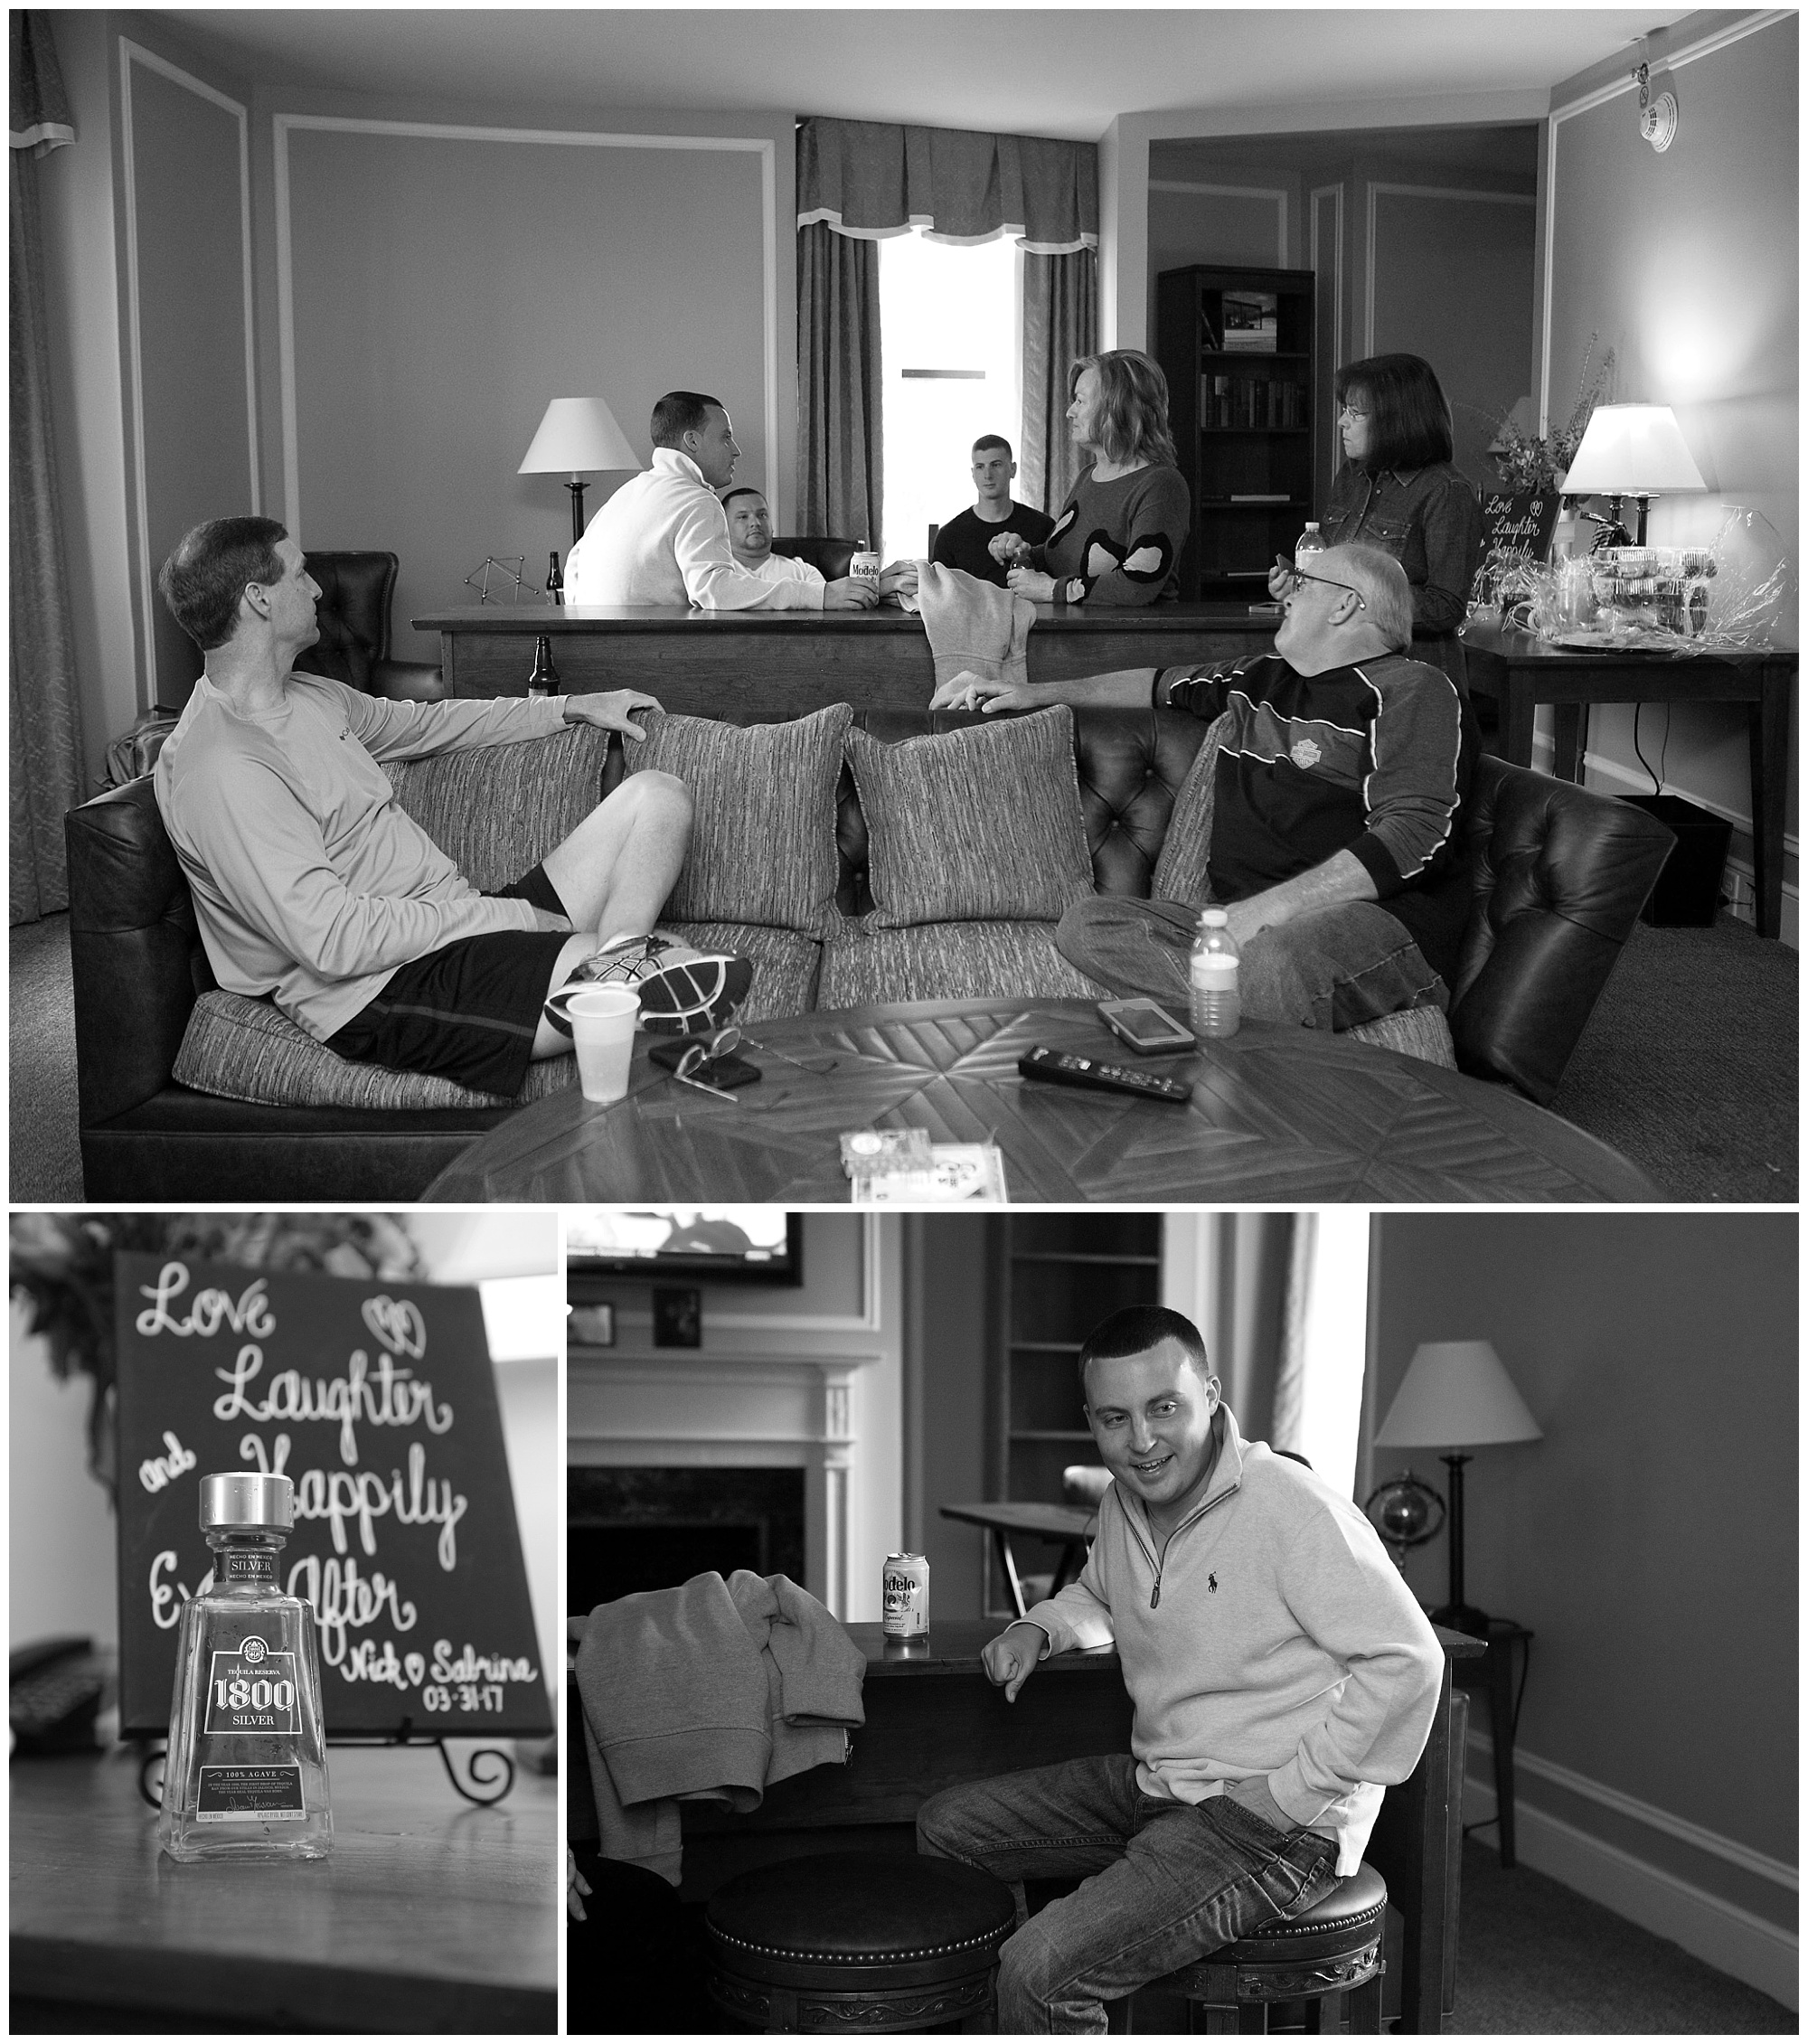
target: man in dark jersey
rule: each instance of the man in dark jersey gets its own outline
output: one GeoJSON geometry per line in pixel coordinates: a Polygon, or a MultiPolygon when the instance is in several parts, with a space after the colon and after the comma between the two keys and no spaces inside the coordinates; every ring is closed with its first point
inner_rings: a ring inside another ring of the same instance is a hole
{"type": "Polygon", "coordinates": [[[1410,658],[1411,591],[1398,562],[1371,547],[1348,544],[1319,554],[1310,574],[1294,574],[1272,652],[1239,661],[1180,668],[1131,670],[1024,687],[956,675],[937,692],[933,706],[1012,710],[1051,702],[1180,709],[1209,721],[1225,718],[1216,760],[1210,850],[1193,903],[1094,896],[1067,911],[1055,941],[1070,964],[1115,992],[1183,1003],[1199,905],[1223,904],[1241,955],[1240,1004],[1248,1014],[1342,1030],[1407,1007],[1446,1007],[1472,891],[1458,817],[1471,781],[1478,739],[1467,702],[1443,672],[1410,658]]]}
{"type": "Polygon", "coordinates": [[[986,435],[973,443],[972,472],[976,492],[976,504],[939,528],[931,557],[936,563],[961,570],[1001,588],[1007,587],[1008,565],[993,558],[989,550],[990,540],[1005,532],[1016,532],[1030,545],[1040,544],[1052,530],[1054,522],[1043,513],[1012,500],[1010,488],[1017,472],[1010,442],[998,435],[986,435]]]}

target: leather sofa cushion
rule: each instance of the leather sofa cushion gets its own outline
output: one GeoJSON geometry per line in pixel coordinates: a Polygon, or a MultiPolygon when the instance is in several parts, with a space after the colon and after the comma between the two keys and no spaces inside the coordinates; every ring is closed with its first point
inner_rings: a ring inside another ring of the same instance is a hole
{"type": "Polygon", "coordinates": [[[341,1059],[310,1036],[269,1002],[217,989],[200,997],[192,1013],[171,1075],[180,1084],[208,1094],[268,1106],[347,1107],[377,1112],[523,1105],[576,1083],[575,1058],[570,1054],[531,1066],[528,1081],[513,1102],[444,1079],[341,1059]]]}
{"type": "Polygon", "coordinates": [[[385,770],[400,805],[475,885],[489,890],[517,879],[569,835],[598,803],[610,733],[590,726],[575,726],[551,738],[512,745],[482,748],[391,764],[385,770]]]}
{"type": "Polygon", "coordinates": [[[887,744],[855,728],[847,733],[847,754],[867,827],[871,911],[865,920],[874,930],[961,921],[1056,921],[1069,906],[1094,892],[1093,872],[1079,799],[1071,711],[1064,705],[1023,717],[887,744]]]}
{"type": "Polygon", "coordinates": [[[1051,998],[1099,999],[1107,992],[1071,967],[1055,949],[1052,922],[968,921],[898,929],[873,928],[851,922],[824,949],[818,1007],[833,1010],[894,1002],[1051,998]]]}
{"type": "Polygon", "coordinates": [[[694,796],[694,817],[690,849],[664,915],[679,921],[732,920],[823,937],[837,919],[836,787],[852,710],[843,703],[787,722],[739,726],[710,719],[648,712],[644,742],[625,745],[628,774],[660,769],[682,777],[694,796]]]}

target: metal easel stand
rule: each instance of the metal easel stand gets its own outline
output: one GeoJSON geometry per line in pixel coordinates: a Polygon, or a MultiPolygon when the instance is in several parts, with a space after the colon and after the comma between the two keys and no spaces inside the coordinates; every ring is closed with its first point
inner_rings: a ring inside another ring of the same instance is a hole
{"type": "MultiPolygon", "coordinates": [[[[466,1754],[463,1762],[469,1785],[459,1777],[458,1766],[443,1734],[415,1735],[410,1721],[405,1719],[400,1730],[391,1737],[328,1738],[327,1747],[379,1746],[382,1747],[430,1746],[437,1749],[449,1781],[459,1796],[479,1807],[492,1807],[506,1797],[515,1785],[516,1768],[513,1757],[500,1748],[485,1747],[466,1754]]],[[[147,1754],[141,1764],[138,1785],[141,1798],[154,1809],[161,1809],[162,1769],[167,1754],[165,1748],[147,1754]],[[151,1784],[154,1770],[157,1776],[155,1787],[151,1784]]]]}

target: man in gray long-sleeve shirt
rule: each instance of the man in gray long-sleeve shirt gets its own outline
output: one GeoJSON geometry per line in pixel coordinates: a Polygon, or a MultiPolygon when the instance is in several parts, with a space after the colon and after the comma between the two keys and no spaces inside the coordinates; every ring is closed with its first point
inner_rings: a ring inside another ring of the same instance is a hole
{"type": "Polygon", "coordinates": [[[1131,670],[1024,687],[958,675],[939,688],[931,707],[1029,708],[1048,702],[1185,710],[1224,725],[1216,762],[1209,855],[1193,903],[1094,896],[1069,909],[1055,939],[1070,964],[1115,992],[1184,1003],[1197,912],[1206,899],[1225,906],[1240,954],[1241,1009],[1247,1014],[1341,1030],[1412,1006],[1446,1007],[1471,892],[1459,822],[1478,743],[1468,703],[1443,672],[1411,658],[1412,598],[1400,564],[1374,548],[1350,544],[1320,553],[1310,575],[1294,572],[1271,655],[1191,668],[1131,670]]]}
{"type": "Polygon", "coordinates": [[[492,895],[481,893],[397,803],[380,762],[541,739],[578,721],[641,738],[630,712],[656,702],[633,690],[558,700],[407,703],[374,699],[292,667],[297,655],[317,639],[315,584],[297,543],[275,521],[250,517],[210,521],[186,534],[159,575],[172,614],[205,653],[205,670],[155,768],[159,810],[189,881],[209,962],[221,986],[255,997],[266,994],[313,1036],[352,1060],[444,1076],[478,1090],[512,1097],[532,1061],[570,1048],[570,1025],[548,1001],[571,979],[625,984],[640,993],[642,1024],[675,1032],[709,1026],[745,998],[751,971],[745,960],[701,956],[654,929],[690,842],[691,795],[682,780],[653,771],[631,776],[531,871],[492,895]]]}

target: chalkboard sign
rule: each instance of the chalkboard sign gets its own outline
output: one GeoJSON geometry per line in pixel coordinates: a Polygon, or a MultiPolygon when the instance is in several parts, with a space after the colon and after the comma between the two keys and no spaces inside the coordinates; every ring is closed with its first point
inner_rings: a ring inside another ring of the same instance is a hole
{"type": "Polygon", "coordinates": [[[1483,492],[1482,503],[1485,538],[1479,577],[1491,589],[1503,569],[1514,563],[1540,562],[1547,557],[1561,500],[1554,487],[1514,494],[1483,492]]]}
{"type": "Polygon", "coordinates": [[[281,1558],[283,1587],[313,1604],[317,1627],[327,1736],[549,1734],[552,1728],[524,1572],[480,1299],[476,1289],[278,1273],[124,1252],[116,1257],[121,1735],[161,1735],[168,1727],[181,1602],[211,1580],[212,1555],[198,1524],[200,1480],[209,1474],[252,1468],[289,1476],[296,1485],[296,1523],[281,1558]]]}

